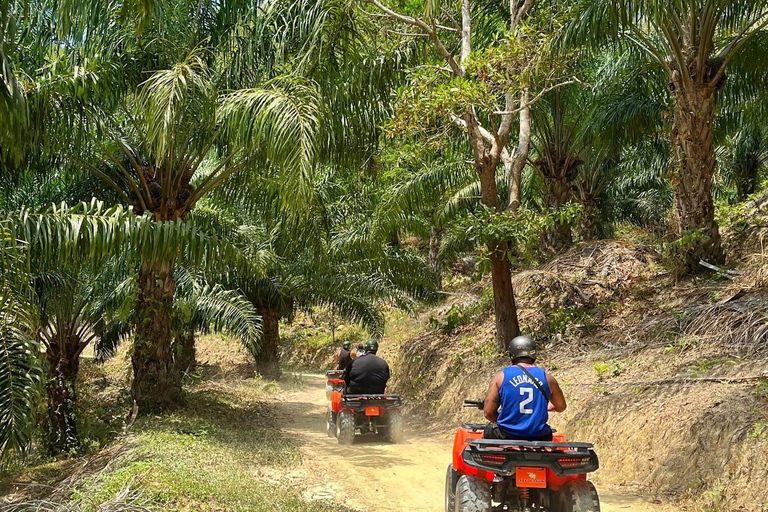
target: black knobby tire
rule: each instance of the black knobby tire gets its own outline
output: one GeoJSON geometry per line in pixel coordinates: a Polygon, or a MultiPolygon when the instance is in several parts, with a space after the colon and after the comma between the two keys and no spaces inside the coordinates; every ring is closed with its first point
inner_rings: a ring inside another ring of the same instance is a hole
{"type": "Polygon", "coordinates": [[[340,444],[346,445],[350,445],[353,443],[355,435],[355,420],[353,414],[347,411],[342,411],[337,414],[337,437],[340,444]]]}
{"type": "Polygon", "coordinates": [[[403,441],[404,435],[404,428],[402,412],[397,409],[388,411],[387,422],[387,430],[386,434],[389,441],[395,443],[399,443],[403,441]]]}
{"type": "Polygon", "coordinates": [[[452,464],[449,464],[446,474],[445,497],[445,512],[454,512],[455,505],[456,487],[459,476],[458,474],[453,468],[452,464]]]}
{"type": "Polygon", "coordinates": [[[558,512],[600,512],[599,498],[596,490],[594,486],[591,482],[584,480],[575,480],[565,484],[559,492],[558,508],[558,512]]]}
{"type": "Polygon", "coordinates": [[[336,436],[337,431],[336,420],[336,415],[329,406],[327,413],[327,433],[328,437],[332,438],[336,436]]]}
{"type": "Polygon", "coordinates": [[[460,477],[457,483],[455,499],[454,512],[491,512],[492,508],[490,486],[486,480],[473,476],[464,475],[460,477]]]}

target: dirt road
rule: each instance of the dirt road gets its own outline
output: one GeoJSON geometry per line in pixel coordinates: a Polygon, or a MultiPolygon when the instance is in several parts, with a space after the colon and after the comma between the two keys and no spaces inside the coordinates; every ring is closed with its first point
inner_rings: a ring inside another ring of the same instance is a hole
{"type": "MultiPolygon", "coordinates": [[[[340,446],[336,440],[326,436],[325,412],[327,407],[324,376],[303,375],[304,384],[299,390],[283,394],[277,406],[277,415],[286,434],[293,437],[304,454],[304,465],[293,478],[311,486],[307,498],[330,498],[354,508],[375,512],[402,512],[409,511],[439,512],[443,510],[444,482],[446,468],[450,461],[452,439],[449,434],[426,435],[415,432],[412,425],[406,429],[406,442],[396,445],[385,443],[373,437],[358,437],[353,446],[340,446]]],[[[602,512],[672,512],[671,509],[631,496],[624,496],[599,488],[602,512]]]]}

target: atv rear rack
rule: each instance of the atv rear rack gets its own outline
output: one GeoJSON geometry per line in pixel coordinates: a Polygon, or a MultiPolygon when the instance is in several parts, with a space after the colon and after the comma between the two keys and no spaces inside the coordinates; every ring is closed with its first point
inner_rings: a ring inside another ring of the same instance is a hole
{"type": "Polygon", "coordinates": [[[380,406],[386,408],[396,408],[402,406],[402,400],[400,395],[392,394],[366,394],[360,395],[354,394],[342,395],[341,403],[345,408],[353,410],[360,409],[369,406],[380,406]]]}
{"type": "Polygon", "coordinates": [[[512,475],[517,467],[545,467],[551,469],[556,475],[565,476],[581,474],[596,471],[599,467],[599,461],[591,443],[563,443],[535,441],[500,440],[478,439],[467,441],[467,446],[463,453],[463,460],[467,465],[506,476],[512,475]]]}

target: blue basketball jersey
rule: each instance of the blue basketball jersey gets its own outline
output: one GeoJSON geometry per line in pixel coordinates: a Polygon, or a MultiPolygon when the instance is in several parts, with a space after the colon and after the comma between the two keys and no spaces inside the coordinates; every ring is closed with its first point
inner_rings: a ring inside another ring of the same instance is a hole
{"type": "Polygon", "coordinates": [[[503,369],[504,379],[499,391],[501,406],[497,422],[502,430],[512,436],[523,438],[536,438],[549,435],[552,431],[548,424],[548,404],[551,393],[545,371],[540,368],[531,366],[525,368],[538,382],[546,392],[546,398],[526,374],[517,365],[503,369]]]}

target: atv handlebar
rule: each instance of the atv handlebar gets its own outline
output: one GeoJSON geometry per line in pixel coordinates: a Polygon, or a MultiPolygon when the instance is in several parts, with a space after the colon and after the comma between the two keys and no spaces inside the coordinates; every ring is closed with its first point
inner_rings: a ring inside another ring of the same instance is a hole
{"type": "Polygon", "coordinates": [[[465,400],[463,404],[463,408],[470,408],[483,409],[484,407],[484,400],[465,400]]]}

